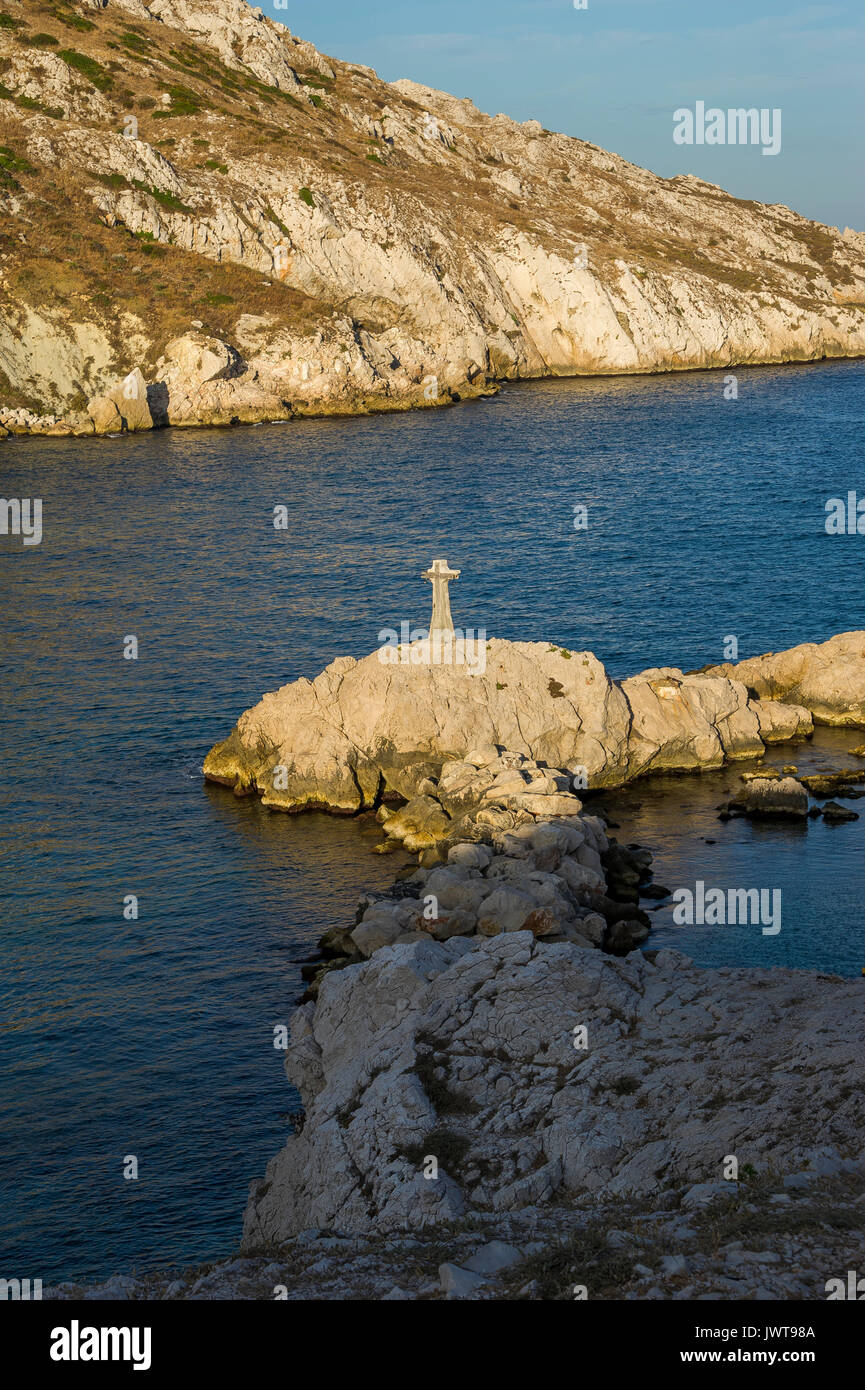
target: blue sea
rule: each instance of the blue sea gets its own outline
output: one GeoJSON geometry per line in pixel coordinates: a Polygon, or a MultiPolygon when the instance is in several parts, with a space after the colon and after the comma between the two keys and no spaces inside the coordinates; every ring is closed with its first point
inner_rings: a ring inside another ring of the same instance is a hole
{"type": "MultiPolygon", "coordinates": [[[[380,834],[373,820],[273,814],[201,781],[203,755],[265,691],[318,670],[338,655],[372,651],[382,628],[427,621],[431,590],[420,574],[438,554],[462,571],[450,592],[455,623],[499,636],[593,650],[617,678],[660,663],[692,668],[723,659],[725,638],[735,635],[741,657],[865,626],[865,537],[826,535],[825,503],[865,484],[862,466],[865,362],[737,370],[739,399],[726,400],[722,372],[509,384],[494,398],[434,411],[221,431],[169,431],[114,440],[21,440],[0,445],[3,495],[43,499],[43,540],[37,547],[0,537],[2,612],[0,751],[0,1277],[89,1279],[228,1254],[237,1242],[248,1185],[282,1143],[296,1102],[272,1039],[301,994],[300,966],[325,928],[352,921],[358,893],[390,882],[396,861],[370,853],[380,834]],[[138,660],[122,657],[128,636],[138,638],[138,660]],[[128,1156],[138,1159],[138,1180],[123,1178],[128,1156]],[[273,527],[276,507],[287,507],[288,529],[273,527]],[[587,530],[573,528],[578,506],[588,508],[587,530]],[[138,898],[138,919],[123,917],[128,896],[138,898]]],[[[678,945],[702,964],[795,965],[858,976],[865,961],[865,822],[795,828],[718,822],[716,806],[735,786],[737,772],[653,780],[604,799],[622,838],[649,846],[662,883],[783,887],[784,929],[771,939],[756,929],[674,928],[662,907],[652,944],[678,945]]],[[[863,733],[820,731],[812,747],[772,752],[779,765],[850,766],[863,733]]]]}

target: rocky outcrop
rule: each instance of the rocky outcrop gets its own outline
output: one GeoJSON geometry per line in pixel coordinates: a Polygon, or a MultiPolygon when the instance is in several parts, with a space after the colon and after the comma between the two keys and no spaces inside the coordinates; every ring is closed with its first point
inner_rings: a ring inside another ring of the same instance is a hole
{"type": "Polygon", "coordinates": [[[702,1201],[736,1188],[728,1182],[730,1156],[748,1173],[782,1175],[814,1165],[831,1149],[839,1169],[862,1170],[865,1116],[862,1038],[865,998],[858,983],[792,971],[700,970],[673,950],[617,960],[576,942],[547,943],[524,930],[486,938],[410,942],[381,949],[364,963],[333,973],[323,981],[317,1003],[304,1005],[293,1017],[286,1072],[304,1100],[305,1123],[268,1166],[265,1181],[253,1189],[244,1224],[244,1249],[280,1242],[308,1228],[377,1233],[545,1206],[569,1195],[660,1199],[662,1192],[704,1186],[702,1201]]]}
{"type": "Polygon", "coordinates": [[[106,434],[114,432],[133,432],[152,429],[154,423],[148,401],[148,388],[140,369],[136,369],[105,396],[95,398],[88,406],[88,414],[93,422],[95,434],[106,434]]]}
{"type": "Polygon", "coordinates": [[[44,1299],[127,1299],[372,1300],[501,1299],[573,1301],[579,1285],[590,1300],[808,1300],[847,1297],[850,1270],[859,1268],[861,1214],[865,1195],[865,1172],[827,1145],[803,1170],[784,1174],[749,1172],[745,1181],[710,1182],[663,1190],[656,1198],[628,1200],[595,1192],[557,1204],[478,1214],[455,1227],[432,1226],[379,1235],[311,1228],[279,1245],[186,1269],[117,1276],[93,1288],[69,1283],[44,1291],[44,1299]]]}
{"type": "Polygon", "coordinates": [[[732,676],[743,682],[763,701],[782,701],[806,707],[820,724],[850,727],[865,727],[865,632],[855,631],[839,635],[821,644],[807,643],[781,653],[770,653],[745,660],[734,666],[724,665],[708,668],[706,674],[732,676]]]}
{"type": "MultiPolygon", "coordinates": [[[[321,1229],[368,1236],[533,1214],[596,1196],[649,1206],[699,1208],[735,1200],[738,1178],[798,1182],[803,1169],[865,1176],[865,1059],[858,1039],[865,1019],[865,997],[854,982],[791,971],[699,970],[675,951],[639,954],[650,933],[637,902],[650,876],[651,853],[619,846],[569,789],[569,774],[513,752],[479,749],[425,777],[399,812],[378,811],[386,838],[418,853],[421,865],[377,899],[362,900],[354,929],[334,928],[322,939],[325,963],[303,968],[313,996],[294,1014],[285,1071],[304,1102],[303,1120],[251,1192],[241,1246],[249,1255],[321,1229]]],[[[793,776],[759,771],[743,774],[742,814],[805,816],[809,794],[793,776]]],[[[445,1296],[474,1296],[484,1282],[470,1262],[445,1264],[440,1272],[445,1296]]]]}
{"type": "MultiPolygon", "coordinates": [[[[765,742],[810,735],[814,722],[806,703],[816,691],[802,681],[792,689],[797,705],[753,699],[735,667],[688,674],[672,668],[652,669],[617,684],[591,652],[571,652],[545,643],[515,643],[494,639],[480,644],[466,664],[427,663],[423,641],[374,653],[360,661],[341,657],[311,682],[303,678],[267,695],[241,717],[231,735],[209,752],[203,768],[208,779],[231,786],[240,794],[259,792],[266,806],[287,810],[321,807],[348,813],[376,805],[383,796],[415,796],[422,782],[449,760],[463,758],[479,745],[508,749],[536,761],[571,770],[575,789],[618,785],[653,771],[709,768],[762,754],[765,742]]],[[[820,712],[832,702],[849,717],[860,707],[865,660],[851,654],[865,650],[865,634],[851,634],[805,649],[824,675],[820,712]]],[[[746,663],[749,681],[755,669],[746,663]]]]}
{"type": "Polygon", "coordinates": [[[865,353],[865,237],[807,221],[783,206],[743,202],[691,176],[662,179],[586,142],[478,110],[472,103],[409,81],[382,82],[371,69],[328,57],[240,0],[214,6],[202,0],[112,0],[78,4],[88,24],[71,32],[59,19],[10,0],[11,26],[0,29],[0,113],[5,119],[0,204],[11,238],[1,273],[0,368],[6,405],[78,426],[82,407],[139,368],[161,409],[151,413],[156,423],[212,423],[425,406],[478,394],[502,379],[585,373],[626,373],[853,355],[865,353]],[[197,327],[241,362],[239,370],[199,382],[179,369],[166,347],[197,327]],[[42,261],[64,263],[64,294],[57,296],[42,261]],[[62,196],[66,231],[61,242],[49,215],[62,196]],[[68,256],[70,228],[92,258],[68,256]]]}
{"type": "Polygon", "coordinates": [[[749,779],[739,799],[744,814],[751,816],[784,816],[805,817],[810,809],[807,789],[792,776],[781,777],[762,777],[749,779]]]}

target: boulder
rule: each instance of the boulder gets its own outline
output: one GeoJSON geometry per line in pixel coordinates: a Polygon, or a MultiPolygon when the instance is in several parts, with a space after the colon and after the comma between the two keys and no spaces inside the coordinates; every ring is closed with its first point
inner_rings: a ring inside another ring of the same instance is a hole
{"type": "Polygon", "coordinates": [[[476,1273],[452,1263],[446,1262],[439,1266],[439,1275],[441,1287],[448,1300],[471,1298],[483,1287],[485,1280],[482,1274],[476,1273]]]}
{"type": "Polygon", "coordinates": [[[116,404],[111,398],[100,396],[92,399],[87,407],[88,413],[92,421],[95,433],[99,435],[122,432],[123,426],[123,420],[116,404]]]}
{"type": "Polygon", "coordinates": [[[801,782],[790,776],[750,779],[737,799],[742,806],[745,814],[751,816],[787,816],[802,817],[807,816],[809,804],[808,792],[801,782]]]}
{"type": "Polygon", "coordinates": [[[153,429],[154,422],[148,402],[148,387],[140,369],[136,368],[104,396],[94,398],[88,405],[88,412],[98,435],[121,430],[129,432],[153,429]]]}
{"type": "Polygon", "coordinates": [[[183,392],[194,390],[205,383],[228,378],[238,370],[241,360],[236,350],[220,339],[198,332],[193,332],[179,336],[168,343],[164,351],[165,370],[162,375],[173,388],[183,392]]]}
{"type": "Polygon", "coordinates": [[[524,891],[511,887],[501,887],[495,889],[484,901],[478,915],[478,931],[485,936],[495,936],[502,932],[513,932],[521,930],[526,922],[537,910],[536,900],[524,891]]]}
{"type": "Polygon", "coordinates": [[[365,913],[363,918],[350,934],[357,951],[364,957],[368,957],[381,947],[393,944],[403,933],[406,929],[396,917],[394,909],[380,905],[376,905],[365,913]]]}
{"type": "Polygon", "coordinates": [[[757,700],[751,699],[751,705],[757,715],[760,737],[766,745],[792,740],[796,738],[808,738],[813,735],[814,719],[810,711],[802,706],[787,704],[777,701],[757,700]]]}
{"type": "Polygon", "coordinates": [[[448,830],[450,821],[438,801],[429,796],[416,796],[386,821],[383,826],[385,835],[401,841],[405,849],[416,851],[436,844],[448,830]]]}
{"type": "Polygon", "coordinates": [[[859,814],[848,808],[844,808],[838,803],[834,801],[828,801],[823,805],[822,810],[823,818],[827,821],[838,823],[854,821],[859,819],[859,814]]]}
{"type": "Polygon", "coordinates": [[[492,860],[493,854],[489,846],[482,844],[460,843],[452,846],[448,851],[447,857],[448,863],[468,868],[486,869],[492,860]]]}
{"type": "Polygon", "coordinates": [[[649,938],[650,930],[643,922],[632,919],[624,919],[611,924],[608,928],[604,944],[604,949],[614,955],[624,956],[641,946],[649,938]]]}
{"type": "Polygon", "coordinates": [[[519,1262],[523,1257],[523,1252],[518,1248],[501,1240],[492,1240],[482,1247],[465,1262],[465,1269],[480,1275],[495,1276],[519,1262]]]}

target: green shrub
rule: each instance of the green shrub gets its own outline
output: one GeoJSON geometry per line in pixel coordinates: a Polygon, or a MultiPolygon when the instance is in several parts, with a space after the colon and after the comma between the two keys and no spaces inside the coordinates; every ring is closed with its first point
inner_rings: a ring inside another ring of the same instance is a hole
{"type": "Polygon", "coordinates": [[[149,185],[140,180],[133,179],[132,183],[139,190],[148,194],[163,206],[170,210],[190,214],[192,210],[173,194],[167,193],[153,185],[149,185]]]}
{"type": "Polygon", "coordinates": [[[309,188],[304,186],[299,191],[299,197],[308,207],[314,207],[315,205],[313,196],[309,188]]]}
{"type": "Polygon", "coordinates": [[[167,110],[161,110],[154,112],[154,117],[158,119],[185,116],[197,115],[201,109],[201,98],[192,90],[180,84],[168,86],[168,92],[172,100],[172,107],[167,110]]]}
{"type": "Polygon", "coordinates": [[[56,16],[65,26],[76,30],[80,32],[89,32],[95,29],[95,24],[79,16],[72,12],[67,12],[59,11],[56,16]]]}
{"type": "Polygon", "coordinates": [[[128,187],[128,181],[125,176],[119,173],[113,172],[106,174],[94,170],[94,177],[103,184],[107,186],[115,189],[123,187],[128,187]]]}
{"type": "Polygon", "coordinates": [[[268,204],[265,210],[271,222],[278,226],[283,235],[287,238],[291,238],[289,230],[268,204]]]}

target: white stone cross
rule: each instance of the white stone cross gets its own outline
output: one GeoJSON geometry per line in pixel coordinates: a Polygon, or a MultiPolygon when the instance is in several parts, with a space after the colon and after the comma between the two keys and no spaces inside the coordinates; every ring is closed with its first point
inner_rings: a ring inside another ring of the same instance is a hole
{"type": "Polygon", "coordinates": [[[458,578],[462,571],[450,569],[446,559],[435,558],[429,570],[423,573],[421,577],[429,580],[433,586],[433,603],[430,630],[431,635],[435,632],[454,633],[451,613],[448,587],[451,580],[458,578]]]}

